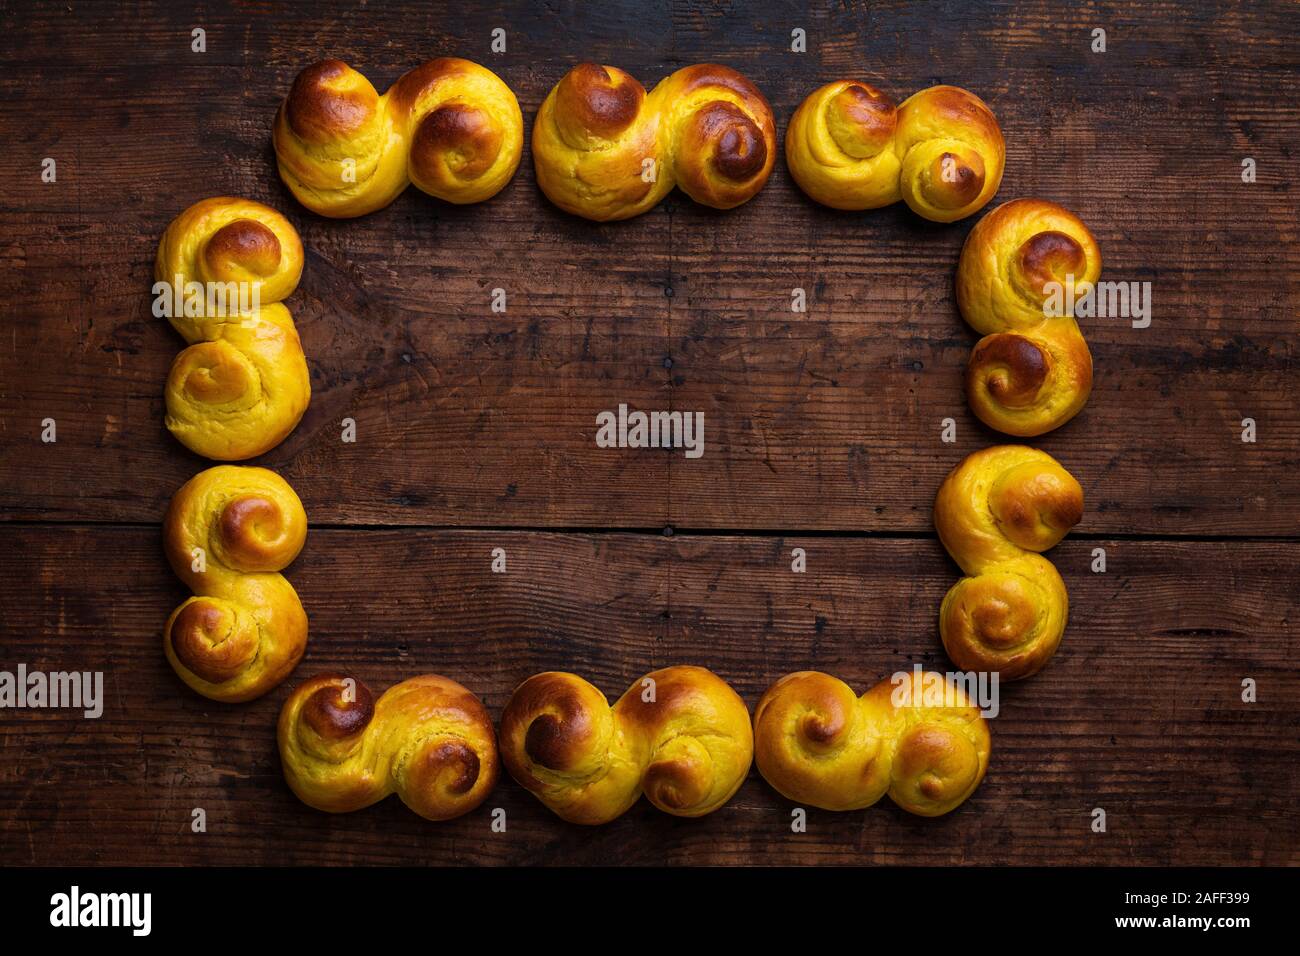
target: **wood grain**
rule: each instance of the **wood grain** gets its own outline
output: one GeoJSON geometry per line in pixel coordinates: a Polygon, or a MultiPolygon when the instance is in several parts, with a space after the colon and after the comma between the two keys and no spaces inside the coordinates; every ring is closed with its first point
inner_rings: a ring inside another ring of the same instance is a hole
{"type": "Polygon", "coordinates": [[[1295,349],[1300,273],[1293,184],[1300,115],[1300,15],[1287,3],[844,2],[486,3],[311,4],[12,4],[0,8],[0,293],[9,332],[0,338],[0,665],[104,670],[108,702],[98,722],[53,711],[0,711],[0,863],[1300,864],[1296,800],[1300,522],[1300,388],[1295,349]],[[885,804],[859,814],[811,813],[807,834],[789,833],[790,806],[753,773],[733,802],[704,821],[673,820],[644,804],[596,831],[564,825],[508,779],[477,814],[435,827],[393,801],[336,818],[300,806],[281,781],[272,722],[292,682],[252,705],[221,708],[186,691],[161,657],[161,623],[185,593],[163,563],[158,525],[171,493],[206,464],[163,429],[162,382],[182,342],[149,308],[153,255],[166,222],[192,202],[217,193],[250,196],[287,211],[309,255],[301,288],[289,299],[312,368],[313,404],[293,436],[261,460],[295,485],[313,523],[306,552],[289,571],[311,615],[311,648],[297,676],[345,666],[379,690],[416,672],[441,671],[480,692],[495,717],[517,681],[548,667],[577,670],[612,696],[651,668],[681,661],[710,665],[753,705],[769,682],[793,669],[822,668],[861,688],[910,663],[945,666],[935,627],[939,599],[958,574],[932,534],[930,507],[941,478],[969,452],[1003,440],[969,414],[960,381],[975,336],[956,313],[951,279],[970,221],[940,227],[900,208],[845,215],[809,203],[779,161],[767,189],[743,208],[720,214],[676,195],[633,222],[598,225],[561,214],[538,192],[527,149],[518,175],[494,201],[461,209],[409,190],[387,210],[355,221],[328,222],[301,209],[279,182],[268,137],[274,112],[299,69],[328,54],[345,58],[382,88],[423,59],[452,52],[485,62],[515,89],[528,122],[551,86],[580,59],[620,65],[649,85],[685,63],[721,61],[750,75],[771,100],[780,130],[808,91],[840,75],[861,76],[897,97],[942,81],[977,91],[999,115],[1009,149],[999,200],[1040,195],[1079,212],[1101,240],[1107,279],[1152,282],[1155,314],[1147,330],[1109,319],[1083,323],[1098,373],[1089,407],[1066,427],[1038,441],[1083,482],[1085,520],[1052,555],[1070,587],[1072,616],[1063,651],[1041,675],[1005,691],[988,779],[956,814],[927,822],[885,804]],[[595,415],[618,405],[705,412],[705,456],[597,449],[595,415]],[[508,573],[490,574],[489,551],[507,548],[508,573]],[[808,550],[807,574],[788,570],[793,546],[808,550]],[[809,53],[788,52],[793,28],[808,31],[809,53]],[[489,832],[490,808],[507,810],[507,833],[489,832]],[[488,51],[492,28],[507,29],[507,53],[488,51]],[[790,313],[792,288],[807,290],[808,313],[790,313]],[[207,810],[208,833],[189,832],[193,808],[207,810]],[[1107,549],[1108,573],[1088,570],[1095,547],[1107,549]],[[43,158],[58,160],[58,183],[40,181],[43,158]],[[190,52],[192,28],[206,29],[207,53],[190,52]],[[1245,677],[1259,682],[1258,703],[1240,701],[1245,677]],[[1089,52],[1095,27],[1107,30],[1108,52],[1089,52]],[[344,417],[356,419],[357,443],[339,441],[344,417]],[[1256,419],[1258,442],[1241,442],[1242,418],[1256,419]],[[39,441],[44,418],[57,420],[58,442],[39,441]],[[1107,810],[1108,833],[1090,831],[1095,807],[1107,810]],[[507,312],[489,310],[492,289],[506,289],[507,312]],[[958,423],[955,445],[938,440],[947,417],[958,423]],[[1246,157],[1257,161],[1257,182],[1240,181],[1246,157]]]}
{"type": "Polygon", "coordinates": [[[757,200],[724,215],[676,197],[634,222],[598,226],[560,214],[536,190],[529,155],[507,190],[486,205],[456,209],[410,190],[388,210],[355,222],[325,222],[298,207],[277,180],[268,140],[273,112],[298,69],[327,52],[347,57],[382,86],[423,57],[453,50],[488,61],[516,89],[527,117],[575,59],[615,61],[650,82],[683,63],[720,59],[752,75],[772,101],[780,127],[809,89],[846,71],[864,75],[899,97],[935,81],[959,82],[987,98],[1006,129],[1009,157],[1001,198],[1040,194],[1077,210],[1099,235],[1109,279],[1153,282],[1154,322],[1142,331],[1111,319],[1084,323],[1098,372],[1091,404],[1074,423],[1038,441],[1079,475],[1090,495],[1085,529],[1095,533],[1300,534],[1300,394],[1293,350],[1300,256],[1293,220],[1291,145],[1300,133],[1296,16],[1282,5],[1094,5],[1036,4],[875,4],[807,15],[798,4],[762,3],[761,12],[683,3],[637,8],[638,43],[628,43],[626,8],[484,5],[473,16],[425,7],[381,16],[341,5],[304,18],[255,6],[226,11],[145,6],[136,18],[50,5],[8,14],[1,37],[13,103],[39,89],[41,109],[0,113],[0,131],[22,146],[1,156],[4,293],[18,320],[0,350],[3,513],[28,519],[154,521],[159,502],[201,465],[161,428],[161,385],[181,341],[148,311],[151,259],[166,221],[195,199],[220,192],[250,195],[289,211],[310,250],[303,287],[290,301],[304,336],[315,388],[309,416],[287,443],[266,456],[331,523],[557,527],[928,530],[932,490],[962,455],[999,439],[968,413],[960,380],[974,337],[956,315],[950,281],[969,222],[935,227],[898,208],[866,214],[838,214],[804,200],[781,165],[757,200]],[[699,461],[596,449],[595,413],[618,405],[704,411],[709,449],[699,461]],[[791,25],[809,30],[812,53],[786,53],[791,25]],[[508,53],[487,53],[490,23],[507,27],[508,53]],[[1089,53],[1093,25],[1109,29],[1108,53],[1089,53]],[[59,159],[59,183],[40,183],[39,160],[59,159]],[[189,52],[190,27],[207,29],[208,54],[189,52]],[[788,311],[793,287],[808,290],[809,313],[788,311]],[[58,421],[58,445],[40,444],[40,421],[58,421]],[[1259,182],[1240,182],[1242,157],[1257,159],[1259,182]],[[342,417],[358,421],[356,445],[339,441],[342,417]],[[940,422],[958,421],[957,445],[939,443],[940,422]],[[488,295],[506,289],[508,313],[491,314],[488,295]],[[1258,443],[1239,440],[1244,417],[1258,422],[1258,443]]]}
{"type": "Polygon", "coordinates": [[[185,592],[164,565],[154,528],[0,528],[0,606],[6,607],[7,660],[35,668],[104,670],[106,709],[100,721],[72,719],[65,710],[6,713],[0,784],[0,863],[140,863],[984,863],[1113,864],[1300,863],[1293,801],[1300,744],[1293,733],[1300,696],[1294,616],[1300,544],[1067,541],[1051,553],[1070,589],[1073,614],[1062,650],[1042,675],[1003,689],[988,778],[965,806],[939,821],[912,818],[887,803],[858,813],[810,812],[807,834],[789,832],[791,806],[753,773],[733,802],[702,821],[672,819],[644,803],[610,826],[591,829],[564,824],[508,779],[469,817],[436,826],[416,818],[394,799],[351,815],[329,816],[299,805],[281,779],[274,741],[275,714],[297,679],[342,667],[378,690],[417,673],[441,672],[480,693],[495,720],[515,684],[541,669],[573,669],[615,696],[653,667],[689,662],[707,665],[734,685],[751,708],[771,680],[812,664],[862,688],[914,663],[945,668],[935,626],[938,604],[957,572],[934,542],[892,538],[680,536],[514,532],[312,531],[302,557],[287,571],[307,606],[313,629],[306,659],[291,680],[260,701],[226,708],[194,696],[171,674],[159,650],[162,621],[185,592]],[[808,552],[808,572],[791,573],[788,552],[797,545],[808,552]],[[1088,571],[1094,546],[1108,550],[1107,574],[1088,571]],[[507,573],[488,571],[493,547],[507,550],[507,573]],[[490,833],[491,809],[506,809],[507,832],[490,833]],[[1258,681],[1258,703],[1240,701],[1245,676],[1258,681]],[[1096,806],[1107,810],[1108,833],[1089,831],[1096,806]],[[191,811],[206,810],[208,832],[190,833],[191,811]]]}

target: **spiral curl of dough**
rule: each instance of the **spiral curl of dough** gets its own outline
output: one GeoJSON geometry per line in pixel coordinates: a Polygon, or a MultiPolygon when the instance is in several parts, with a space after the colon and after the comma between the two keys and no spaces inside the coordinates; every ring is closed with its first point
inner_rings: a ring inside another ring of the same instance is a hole
{"type": "Polygon", "coordinates": [[[395,792],[412,811],[429,820],[440,821],[458,817],[478,807],[493,788],[499,775],[499,759],[492,722],[480,698],[452,679],[432,674],[413,677],[390,688],[376,701],[364,682],[339,674],[323,674],[298,686],[282,707],[277,734],[285,780],[299,799],[313,808],[338,814],[368,807],[395,792]]]}
{"type": "Polygon", "coordinates": [[[193,477],[174,495],[163,524],[164,551],[175,574],[195,593],[171,614],[164,631],[164,650],[169,663],[185,683],[205,697],[224,702],[246,701],[261,696],[284,680],[300,660],[306,646],[308,627],[306,613],[293,587],[279,572],[296,558],[305,542],[307,519],[299,498],[284,479],[267,469],[229,465],[210,468],[193,477]]]}
{"type": "Polygon", "coordinates": [[[1055,203],[1034,199],[1018,199],[1001,205],[978,222],[965,241],[956,273],[957,303],[964,320],[984,336],[975,347],[968,365],[965,390],[974,413],[988,426],[1008,434],[1029,438],[1053,430],[1073,418],[1086,404],[1092,387],[1092,359],[1073,314],[1049,314],[1053,300],[1062,307],[1073,301],[1062,292],[1073,286],[1073,295],[1080,298],[1094,288],[1102,269],[1100,250],[1092,234],[1077,216],[1055,203]]]}
{"type": "Polygon", "coordinates": [[[411,183],[425,193],[455,204],[477,203],[493,197],[513,178],[523,151],[523,118],[514,93],[495,73],[471,61],[450,57],[431,60],[407,72],[381,97],[367,78],[338,59],[327,59],[306,68],[297,77],[274,122],[273,143],[282,180],[306,208],[326,217],[352,218],[385,208],[411,183]]]}
{"type": "Polygon", "coordinates": [[[1005,164],[1005,142],[995,117],[983,101],[970,92],[953,86],[937,86],[918,92],[896,107],[891,99],[869,83],[841,79],[817,89],[803,101],[790,121],[785,140],[787,164],[799,187],[815,201],[840,210],[876,209],[903,200],[915,213],[935,222],[952,222],[974,214],[991,200],[1000,186],[1005,164]]]}
{"type": "Polygon", "coordinates": [[[1053,547],[1082,519],[1083,493],[1078,481],[1047,453],[1022,445],[1003,445],[972,453],[949,474],[937,494],[933,518],[942,543],[966,575],[947,592],[940,609],[940,633],[949,657],[961,670],[999,672],[1003,682],[1029,677],[1044,666],[1059,646],[1068,618],[1068,597],[1064,582],[1052,563],[1038,553],[1053,547]]]}
{"type": "Polygon", "coordinates": [[[612,708],[599,690],[576,674],[549,671],[528,679],[515,690],[501,717],[500,738],[503,762],[512,776],[561,818],[569,822],[593,825],[609,822],[625,813],[643,793],[657,808],[675,816],[700,817],[726,804],[747,776],[753,753],[752,730],[746,705],[730,686],[704,667],[676,666],[655,671],[636,681],[612,708]],[[645,700],[652,686],[654,700],[645,700]]]}
{"type": "Polygon", "coordinates": [[[813,671],[790,673],[773,684],[762,697],[754,715],[755,758],[760,773],[780,794],[797,803],[841,812],[869,807],[886,794],[905,811],[922,816],[938,816],[954,810],[975,791],[987,771],[991,742],[987,722],[959,686],[940,673],[912,671],[881,681],[858,698],[847,684],[830,675],[813,671]]]}
{"type": "Polygon", "coordinates": [[[552,89],[539,110],[533,129],[532,146],[538,185],[553,203],[567,212],[597,221],[623,220],[650,210],[677,185],[699,204],[728,210],[749,200],[762,189],[771,173],[776,153],[775,123],[767,100],[748,79],[729,67],[707,64],[684,67],[664,79],[649,93],[629,74],[615,67],[584,63],[575,67],[552,89]],[[646,160],[654,160],[654,177],[645,176],[646,160]]]}
{"type": "Polygon", "coordinates": [[[303,247],[297,232],[283,215],[259,202],[231,197],[214,197],[195,203],[173,220],[162,237],[155,261],[155,281],[167,289],[197,281],[206,290],[226,289],[226,306],[212,309],[206,295],[194,314],[169,315],[170,324],[191,344],[174,361],[165,386],[166,426],[187,448],[207,458],[228,461],[250,459],[275,447],[294,430],[310,401],[310,378],[301,342],[288,309],[280,302],[295,290],[304,265],[303,247]],[[233,304],[240,289],[257,295],[261,307],[246,311],[233,304]]]}

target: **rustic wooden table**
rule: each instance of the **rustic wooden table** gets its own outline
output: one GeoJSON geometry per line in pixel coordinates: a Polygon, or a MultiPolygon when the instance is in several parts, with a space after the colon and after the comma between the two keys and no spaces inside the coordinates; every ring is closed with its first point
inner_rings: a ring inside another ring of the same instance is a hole
{"type": "Polygon", "coordinates": [[[793,863],[1297,864],[1297,606],[1300,596],[1300,408],[1296,342],[1300,263],[1294,184],[1300,125],[1300,8],[1286,3],[1016,3],[728,4],[621,2],[594,4],[151,5],[11,4],[0,12],[4,341],[0,358],[0,666],[104,671],[106,710],[93,722],[58,711],[0,711],[0,863],[793,863]],[[926,821],[887,805],[856,813],[811,812],[807,833],[790,833],[789,808],[754,772],[730,805],[702,821],[675,820],[644,804],[595,831],[563,824],[509,779],[477,813],[435,826],[392,801],[345,816],[303,807],[282,783],[272,724],[291,682],[251,705],[218,706],[186,690],[162,659],[161,623],[186,593],[163,561],[158,523],[173,491],[208,463],[186,452],[163,428],[162,383],[182,340],[149,310],[152,258],[164,225],[192,201],[218,193],[254,197],[288,212],[308,248],[303,284],[290,301],[312,369],[312,406],[295,434],[261,461],[294,484],[313,524],[304,553],[288,572],[311,616],[311,644],[296,677],[345,666],[378,690],[419,672],[443,672],[478,690],[495,716],[518,681],[541,669],[574,669],[614,695],[650,668],[689,661],[713,667],[753,705],[771,680],[794,669],[822,668],[861,688],[912,662],[947,667],[936,633],[937,605],[958,574],[932,532],[930,506],[943,475],[968,452],[1003,440],[969,414],[960,382],[974,336],[955,312],[951,275],[972,220],[942,227],[899,208],[842,215],[807,202],[779,161],[769,186],[747,206],[721,214],[676,196],[638,220],[601,226],[561,214],[538,193],[528,151],[516,178],[489,204],[457,209],[409,189],[390,209],[355,221],[329,222],[300,208],[277,178],[268,135],[278,103],[303,65],[334,54],[384,86],[419,61],[448,53],[484,61],[515,89],[529,123],[547,90],[578,60],[619,64],[649,85],[684,63],[722,61],[751,76],[771,100],[780,130],[808,91],[840,75],[862,76],[900,98],[931,83],[956,82],[987,99],[1007,134],[1007,172],[998,198],[1049,197],[1078,212],[1099,236],[1108,279],[1152,282],[1154,319],[1145,330],[1116,319],[1083,323],[1098,371],[1091,403],[1073,423],[1037,441],[1082,480],[1085,519],[1052,556],[1070,588],[1072,618],[1062,650],[1041,676],[1005,689],[987,780],[958,813],[926,821]],[[597,449],[594,416],[619,404],[705,412],[705,456],[597,449]],[[792,288],[808,289],[808,314],[790,313],[792,288]],[[807,549],[807,574],[790,573],[791,548],[807,549]],[[507,832],[489,832],[492,807],[507,809],[507,832]],[[789,52],[792,29],[807,30],[808,53],[789,52]],[[507,313],[490,311],[492,289],[507,290],[507,313]],[[488,568],[496,547],[507,550],[507,574],[488,568]],[[507,53],[489,51],[495,27],[506,29],[507,53]],[[356,420],[357,442],[340,441],[341,419],[356,420]],[[956,443],[939,440],[946,417],[957,421],[956,443]],[[1106,573],[1091,572],[1094,548],[1107,551],[1106,573]],[[57,182],[41,181],[44,158],[56,159],[57,182]],[[41,442],[44,419],[56,420],[57,443],[41,442]],[[1242,702],[1243,679],[1257,681],[1258,701],[1242,702]],[[191,832],[193,809],[206,811],[207,832],[191,832]],[[1091,51],[1095,27],[1107,31],[1106,53],[1091,51]],[[1107,832],[1092,831],[1094,807],[1107,811],[1107,832]],[[206,52],[191,51],[193,28],[205,30],[206,52]]]}

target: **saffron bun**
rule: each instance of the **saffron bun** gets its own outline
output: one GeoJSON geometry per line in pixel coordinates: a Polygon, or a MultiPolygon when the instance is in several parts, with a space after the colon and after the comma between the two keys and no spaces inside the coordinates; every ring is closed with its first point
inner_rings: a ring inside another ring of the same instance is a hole
{"type": "Polygon", "coordinates": [[[207,698],[225,702],[245,701],[261,696],[284,680],[302,657],[308,636],[307,616],[293,586],[279,573],[299,555],[306,537],[307,519],[300,499],[283,478],[264,468],[224,465],[210,468],[193,477],[174,495],[163,523],[164,550],[172,570],[195,593],[173,612],[164,628],[164,650],[169,663],[186,684],[207,698]]]}
{"type": "Polygon", "coordinates": [[[480,699],[456,681],[434,674],[413,677],[389,688],[376,700],[363,682],[339,673],[314,677],[297,687],[282,706],[276,734],[286,782],[301,801],[317,809],[338,814],[367,807],[394,793],[412,810],[426,819],[440,821],[460,816],[478,807],[492,790],[499,775],[499,759],[492,722],[480,699]]]}
{"type": "Polygon", "coordinates": [[[155,293],[165,296],[169,321],[190,345],[173,362],[165,387],[166,427],[185,446],[203,457],[225,461],[245,460],[267,452],[284,440],[298,424],[310,401],[310,378],[304,352],[289,310],[282,303],[297,287],[305,259],[299,234],[281,213],[256,201],[216,196],[196,203],[177,216],[164,232],[155,260],[155,293]]]}
{"type": "Polygon", "coordinates": [[[387,206],[411,183],[427,194],[456,204],[479,203],[497,194],[514,175],[522,155],[523,121],[515,94],[498,76],[483,66],[464,59],[448,57],[430,60],[404,74],[381,96],[367,78],[338,59],[325,59],[306,68],[298,75],[277,114],[272,134],[281,179],[303,205],[321,215],[337,218],[359,217],[387,206]]]}
{"type": "Polygon", "coordinates": [[[754,713],[755,759],[760,773],[780,794],[797,803],[841,812],[869,807],[887,794],[903,810],[922,816],[938,816],[954,810],[976,790],[987,769],[992,742],[986,720],[961,688],[943,674],[910,672],[877,683],[859,697],[846,683],[826,673],[805,670],[782,677],[765,692],[754,713]]]}
{"type": "Polygon", "coordinates": [[[677,186],[699,204],[728,210],[749,200],[763,188],[771,172],[776,154],[775,124],[769,104],[754,84],[733,69],[715,64],[688,65],[663,79],[649,94],[635,78],[617,67],[583,63],[570,70],[551,91],[540,108],[533,127],[532,148],[538,185],[553,203],[569,213],[597,221],[622,220],[648,211],[677,186]]]}
{"type": "Polygon", "coordinates": [[[563,820],[593,825],[609,822],[626,812],[643,793],[657,808],[675,816],[698,817],[715,811],[731,798],[747,775],[752,760],[753,741],[748,709],[732,687],[707,669],[690,666],[674,666],[655,671],[638,680],[612,707],[598,688],[572,673],[546,672],[529,678],[514,691],[501,716],[500,735],[502,757],[509,774],[563,820]]]}
{"type": "Polygon", "coordinates": [[[1083,494],[1080,483],[1046,452],[1020,445],[1001,445],[974,452],[953,469],[940,488],[934,507],[934,523],[943,544],[965,575],[947,592],[940,609],[940,634],[949,657],[961,670],[998,672],[1003,682],[1028,677],[1040,670],[1058,649],[1068,619],[1068,598],[1065,584],[1053,564],[1040,554],[1058,543],[1082,518],[1083,494]]]}
{"type": "Polygon", "coordinates": [[[1005,164],[1005,143],[995,116],[983,101],[974,94],[955,86],[935,86],[914,94],[898,106],[884,92],[861,80],[841,79],[818,88],[801,103],[788,125],[785,141],[786,164],[799,187],[813,200],[836,209],[859,210],[879,208],[902,200],[916,213],[932,221],[951,222],[970,216],[985,206],[999,190],[1005,164]]]}
{"type": "Polygon", "coordinates": [[[957,305],[965,321],[983,336],[972,353],[966,375],[966,393],[973,411],[987,426],[1014,436],[1029,437],[1049,432],[1073,418],[1086,405],[1092,386],[1092,359],[1071,308],[1075,300],[1094,290],[1103,265],[1096,240],[1080,218],[1057,204],[1037,199],[1017,199],[998,207],[978,222],[964,244],[956,274],[957,305]]]}

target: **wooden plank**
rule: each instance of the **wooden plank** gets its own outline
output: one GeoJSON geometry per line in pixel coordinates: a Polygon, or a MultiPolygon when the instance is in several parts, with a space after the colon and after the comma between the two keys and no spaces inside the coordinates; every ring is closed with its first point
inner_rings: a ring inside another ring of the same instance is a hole
{"type": "MultiPolygon", "coordinates": [[[[754,773],[727,807],[700,821],[673,820],[642,803],[619,821],[594,831],[563,824],[511,781],[504,782],[479,812],[443,825],[424,823],[395,801],[335,818],[299,805],[281,781],[272,725],[292,682],[249,705],[220,707],[189,693],[168,670],[159,646],[162,620],[184,592],[165,567],[154,528],[0,527],[0,599],[5,666],[104,670],[106,709],[93,724],[55,711],[5,711],[0,728],[8,758],[0,766],[0,863],[105,863],[821,863],[1296,864],[1295,771],[1300,745],[1293,732],[1300,695],[1294,610],[1300,600],[1300,545],[1288,542],[1153,542],[1069,539],[1051,554],[1071,589],[1072,619],[1062,650],[1042,674],[1003,692],[989,775],[971,800],[950,817],[923,821],[885,804],[860,813],[811,812],[807,834],[789,833],[789,806],[754,773]],[[1093,547],[1107,548],[1108,573],[1089,572],[1093,547]],[[507,832],[489,833],[491,807],[507,810],[507,832]],[[1241,703],[1241,680],[1258,681],[1258,703],[1241,703]],[[1107,810],[1108,833],[1089,830],[1094,807],[1107,810]],[[207,812],[207,834],[188,830],[196,806],[207,812]]],[[[312,530],[302,557],[288,570],[312,618],[311,643],[297,677],[344,666],[377,688],[430,669],[455,677],[479,692],[496,718],[515,683],[543,668],[575,669],[614,694],[652,667],[687,661],[709,665],[733,684],[751,707],[770,681],[792,669],[825,668],[860,688],[914,662],[943,667],[934,624],[939,600],[957,573],[934,540],[853,536],[797,537],[429,531],[312,530]],[[507,549],[507,574],[488,572],[492,547],[507,549]],[[789,571],[790,548],[808,550],[807,574],[789,571]]]]}
{"type": "Polygon", "coordinates": [[[0,288],[11,320],[0,353],[0,666],[103,669],[108,710],[93,724],[55,712],[0,712],[0,863],[1041,863],[1154,864],[1297,863],[1295,609],[1300,603],[1300,386],[1293,347],[1300,276],[1290,156],[1300,131],[1300,36],[1285,4],[989,2],[725,5],[688,2],[523,5],[490,0],[472,7],[401,3],[381,14],[346,2],[314,4],[311,18],[277,7],[17,5],[0,9],[0,135],[0,288]],[[449,52],[485,61],[515,88],[528,121],[553,83],[580,58],[618,64],[650,83],[684,63],[720,60],[748,73],[770,97],[780,129],[807,91],[840,74],[862,75],[899,98],[932,82],[966,85],[992,104],[1008,137],[1008,169],[999,199],[1043,195],[1079,211],[1101,240],[1108,278],[1153,282],[1153,326],[1084,322],[1098,372],[1091,404],[1075,422],[1040,441],[1082,480],[1088,497],[1084,523],[1052,555],[1071,589],[1072,621],[1062,651],[1042,675],[1005,690],[989,777],[967,806],[944,820],[917,820],[887,805],[858,814],[811,813],[808,834],[788,833],[789,807],[754,773],[728,807],[704,821],[673,820],[644,805],[598,831],[565,826],[508,780],[478,813],[442,826],[422,822],[395,802],[333,818],[297,804],[280,779],[272,722],[289,686],[251,705],[222,709],[187,692],[161,659],[160,625],[184,592],[163,564],[156,525],[174,489],[203,466],[162,429],[161,383],[181,342],[149,309],[152,255],[165,222],[195,198],[243,193],[289,211],[309,249],[304,284],[291,300],[313,371],[313,406],[293,437],[265,458],[299,489],[316,530],[290,573],[312,616],[312,643],[300,674],[347,666],[378,690],[419,671],[440,670],[478,690],[496,716],[516,682],[543,668],[576,669],[613,695],[650,668],[684,660],[713,666],[753,705],[771,680],[795,668],[825,668],[860,688],[909,663],[944,665],[933,622],[956,572],[931,534],[930,503],[944,473],[967,453],[1001,439],[969,415],[959,384],[974,337],[956,315],[950,280],[969,223],[932,226],[899,209],[847,216],[807,202],[779,162],[767,190],[744,208],[720,214],[675,197],[636,221],[602,226],[562,216],[538,194],[527,153],[518,177],[491,204],[454,209],[411,190],[388,210],[356,222],[326,222],[297,208],[277,179],[268,140],[273,111],[299,68],[326,54],[346,57],[382,87],[421,59],[449,52]],[[620,404],[706,413],[705,457],[596,449],[595,414],[620,404]],[[748,535],[587,533],[663,527],[748,530],[748,535]],[[487,573],[494,546],[508,549],[509,573],[487,573]],[[808,30],[809,54],[787,52],[792,28],[808,30]],[[488,53],[489,30],[507,28],[508,53],[488,53]],[[792,547],[808,549],[808,574],[788,571],[792,547]],[[792,287],[808,290],[809,313],[789,313],[792,287]],[[1107,548],[1110,573],[1089,573],[1093,548],[1107,548]],[[489,833],[487,811],[507,810],[507,833],[489,833]],[[40,182],[43,157],[59,160],[58,184],[40,182]],[[193,807],[208,811],[209,833],[188,831],[193,807]],[[338,440],[342,417],[357,419],[358,443],[338,440]],[[958,422],[956,445],[938,442],[943,417],[958,422]],[[1092,808],[1107,809],[1109,833],[1091,833],[1092,808]],[[1096,26],[1108,30],[1108,53],[1088,52],[1096,26]],[[207,53],[189,52],[192,27],[207,30],[207,53]],[[508,290],[508,312],[488,311],[494,287],[508,290]],[[57,419],[59,442],[38,441],[45,417],[57,419]],[[1259,681],[1259,703],[1240,701],[1244,678],[1259,681]],[[1239,441],[1244,417],[1258,421],[1258,443],[1239,441]],[[1239,181],[1244,157],[1258,162],[1258,182],[1239,181]]]}
{"type": "Polygon", "coordinates": [[[356,222],[325,222],[296,207],[276,178],[267,135],[276,104],[299,67],[328,52],[350,57],[382,86],[422,56],[454,50],[486,60],[513,85],[528,116],[572,61],[587,56],[621,64],[649,82],[680,64],[719,58],[753,76],[772,100],[780,127],[814,85],[851,70],[901,96],[929,82],[961,82],[988,98],[1008,134],[1008,172],[999,198],[1039,194],[1070,205],[1097,229],[1110,278],[1153,282],[1156,312],[1151,329],[1085,322],[1098,373],[1092,402],[1078,420],[1040,441],[1084,482],[1092,534],[1300,534],[1300,393],[1292,343],[1300,275],[1287,154],[1300,131],[1297,112],[1271,106],[1300,97],[1293,18],[1271,4],[1208,12],[1195,3],[1101,4],[1071,11],[1050,3],[845,6],[809,15],[800,4],[765,3],[761,12],[688,3],[528,8],[497,2],[453,14],[426,6],[380,18],[343,4],[306,19],[257,8],[188,11],[159,5],[147,16],[120,18],[108,7],[29,6],[1,15],[0,50],[13,68],[0,86],[11,103],[39,97],[40,109],[0,113],[0,133],[20,147],[4,151],[0,291],[17,316],[0,348],[0,519],[153,522],[173,489],[202,465],[162,430],[161,387],[180,340],[148,311],[151,256],[166,221],[192,200],[220,191],[251,195],[289,210],[310,251],[303,287],[292,299],[313,372],[313,406],[292,439],[264,459],[293,482],[318,520],[339,524],[924,531],[941,476],[966,453],[1000,439],[969,415],[959,383],[974,337],[955,314],[950,279],[968,223],[939,228],[897,209],[847,216],[808,203],[780,164],[767,190],[743,208],[721,215],[676,197],[637,221],[601,226],[562,216],[537,193],[529,156],[503,195],[483,207],[452,208],[409,190],[390,210],[356,222]],[[707,451],[702,459],[596,449],[595,414],[620,404],[705,412],[707,451]],[[810,54],[785,53],[792,25],[809,30],[810,54]],[[509,29],[507,54],[485,53],[492,24],[509,29]],[[39,160],[59,158],[60,184],[40,183],[39,160]],[[1240,160],[1249,154],[1260,164],[1257,184],[1240,183],[1240,160]],[[789,313],[790,288],[809,290],[809,314],[789,313]],[[1095,24],[1109,29],[1109,52],[1087,52],[1095,24]],[[189,53],[191,26],[208,30],[208,54],[189,53]],[[358,444],[339,442],[339,420],[358,420],[358,444]],[[40,421],[58,421],[58,445],[39,443],[40,421]],[[939,422],[957,420],[957,445],[938,443],[939,422]],[[506,288],[510,311],[492,315],[487,295],[506,288]],[[1244,417],[1258,421],[1258,443],[1239,441],[1244,417]]]}

